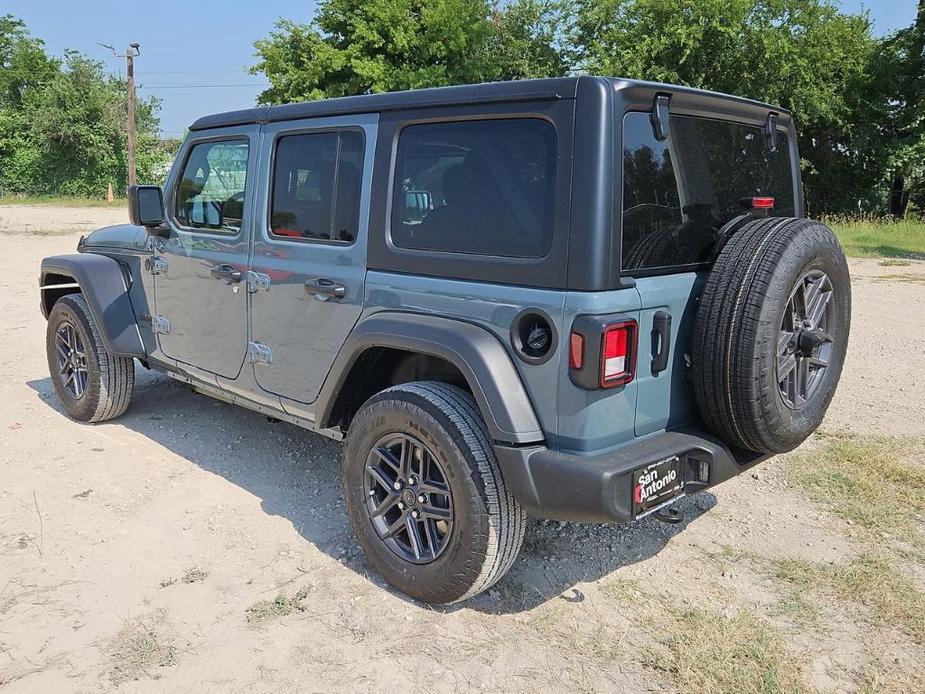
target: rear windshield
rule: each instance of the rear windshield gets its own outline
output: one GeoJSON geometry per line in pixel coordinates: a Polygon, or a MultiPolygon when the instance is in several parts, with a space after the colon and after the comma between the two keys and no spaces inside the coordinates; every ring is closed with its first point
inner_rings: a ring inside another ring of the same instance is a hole
{"type": "Polygon", "coordinates": [[[742,198],[764,196],[775,197],[774,215],[794,216],[795,206],[789,148],[785,134],[779,131],[776,151],[767,150],[763,128],[733,122],[672,115],[670,137],[662,143],[655,139],[649,113],[632,112],[625,115],[623,133],[623,266],[625,270],[661,271],[710,263],[719,231],[723,225],[743,212],[742,198]]]}

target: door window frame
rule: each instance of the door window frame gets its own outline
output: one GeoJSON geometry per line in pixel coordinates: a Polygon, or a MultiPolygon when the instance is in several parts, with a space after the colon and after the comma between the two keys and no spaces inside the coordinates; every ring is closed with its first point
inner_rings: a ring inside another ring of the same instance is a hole
{"type": "MultiPolygon", "coordinates": [[[[286,242],[349,247],[355,244],[360,235],[360,228],[362,224],[362,203],[359,214],[356,235],[352,241],[345,241],[337,239],[320,239],[305,237],[290,237],[274,234],[272,230],[273,197],[275,185],[276,161],[280,141],[286,137],[332,133],[339,135],[343,132],[355,132],[360,134],[362,141],[363,162],[360,172],[360,196],[362,202],[364,173],[367,168],[367,133],[361,125],[352,123],[343,125],[320,125],[316,127],[304,126],[287,130],[280,130],[274,134],[268,143],[270,154],[267,172],[267,191],[266,208],[263,222],[266,239],[270,242],[286,242]]],[[[336,211],[337,197],[335,193],[332,200],[332,216],[336,211]]],[[[341,147],[338,142],[338,157],[341,147]]]]}
{"type": "Polygon", "coordinates": [[[265,123],[260,126],[261,137],[258,173],[259,185],[255,192],[255,218],[259,227],[259,239],[255,231],[254,242],[281,245],[289,244],[300,245],[310,244],[319,247],[331,247],[345,251],[363,243],[364,263],[368,230],[371,226],[370,215],[373,187],[372,181],[379,136],[380,114],[373,112],[352,115],[318,116],[289,121],[282,120],[265,123]],[[292,237],[278,236],[271,233],[270,220],[272,204],[272,177],[278,139],[292,135],[321,133],[354,129],[363,133],[363,166],[361,171],[360,208],[356,239],[351,243],[326,239],[303,239],[292,237]]]}
{"type": "Polygon", "coordinates": [[[168,182],[169,188],[167,199],[167,218],[171,226],[176,230],[194,234],[201,234],[231,240],[239,239],[248,222],[249,214],[248,202],[253,185],[248,183],[256,173],[253,169],[255,143],[250,135],[239,132],[223,134],[217,133],[200,137],[191,138],[185,142],[181,149],[182,159],[182,165],[176,168],[176,175],[168,182]],[[176,217],[176,201],[179,185],[183,178],[191,153],[197,145],[211,142],[245,142],[248,146],[243,208],[241,228],[234,235],[216,230],[184,226],[176,217]]]}

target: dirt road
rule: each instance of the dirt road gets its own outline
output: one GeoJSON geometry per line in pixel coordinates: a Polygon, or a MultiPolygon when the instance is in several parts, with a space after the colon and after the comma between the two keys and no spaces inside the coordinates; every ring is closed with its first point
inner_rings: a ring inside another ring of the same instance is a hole
{"type": "MultiPolygon", "coordinates": [[[[4,271],[0,277],[0,690],[5,692],[192,691],[216,692],[361,691],[635,691],[692,687],[697,666],[691,650],[715,627],[730,644],[741,638],[781,656],[781,677],[797,677],[795,687],[853,691],[871,680],[925,661],[921,640],[888,624],[876,633],[849,604],[824,613],[820,623],[803,622],[807,608],[787,611],[786,592],[745,562],[731,563],[721,557],[761,555],[825,564],[843,562],[860,553],[847,520],[810,501],[787,475],[787,460],[779,458],[712,491],[683,501],[684,523],[673,527],[649,520],[621,527],[531,522],[522,554],[509,575],[488,594],[452,609],[432,609],[401,597],[370,572],[349,531],[339,487],[338,445],[302,430],[195,394],[180,384],[139,370],[129,413],[114,423],[86,427],[66,419],[55,401],[48,377],[36,283],[41,256],[73,250],[77,235],[13,235],[0,231],[4,271]]],[[[851,261],[855,298],[849,362],[824,430],[925,438],[925,263],[884,267],[876,261],[851,261]]],[[[914,564],[911,579],[921,591],[925,569],[914,564]]],[[[91,213],[80,209],[67,225],[91,213]]],[[[0,208],[6,226],[10,208],[0,208]]]]}

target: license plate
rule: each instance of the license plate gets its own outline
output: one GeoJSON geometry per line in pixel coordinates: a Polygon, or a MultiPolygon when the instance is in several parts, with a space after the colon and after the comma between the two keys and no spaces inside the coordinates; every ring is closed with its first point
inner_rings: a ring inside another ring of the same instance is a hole
{"type": "Polygon", "coordinates": [[[673,456],[650,464],[633,472],[633,483],[632,488],[634,517],[639,518],[654,512],[683,496],[683,481],[681,473],[681,462],[679,456],[673,456]]]}

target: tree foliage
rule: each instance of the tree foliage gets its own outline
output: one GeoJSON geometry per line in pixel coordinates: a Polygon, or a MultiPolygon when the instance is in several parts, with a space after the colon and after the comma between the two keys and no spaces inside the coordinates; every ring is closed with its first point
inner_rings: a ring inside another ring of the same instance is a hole
{"type": "MultiPolygon", "coordinates": [[[[41,41],[30,36],[23,22],[10,16],[0,18],[0,192],[102,196],[111,182],[115,191],[124,190],[127,176],[126,133],[126,85],[123,79],[105,74],[102,64],[75,52],[67,52],[62,61],[47,55],[41,41]]],[[[136,113],[139,179],[149,179],[158,163],[165,155],[156,136],[158,102],[153,99],[139,99],[136,113]]]]}
{"type": "Polygon", "coordinates": [[[252,71],[265,74],[272,86],[258,97],[261,103],[274,103],[437,86],[563,74],[569,68],[555,44],[559,3],[540,0],[517,0],[500,8],[487,0],[325,0],[319,6],[313,21],[305,25],[282,19],[273,34],[255,43],[258,60],[252,71]]]}
{"type": "Polygon", "coordinates": [[[280,21],[275,32],[256,43],[258,61],[253,72],[266,74],[272,86],[259,97],[264,104],[431,86],[584,73],[663,81],[730,93],[782,105],[795,113],[809,208],[813,213],[890,210],[887,180],[901,178],[905,197],[915,202],[925,195],[923,168],[923,0],[919,0],[920,18],[916,25],[879,41],[873,37],[868,15],[844,13],[833,0],[501,0],[322,0],[311,24],[280,21]]]}
{"type": "Polygon", "coordinates": [[[588,72],[675,83],[726,92],[778,104],[793,111],[797,121],[804,176],[811,209],[817,212],[850,209],[883,177],[885,154],[866,115],[867,105],[864,90],[876,45],[867,16],[844,14],[828,2],[817,0],[676,0],[668,4],[659,0],[579,0],[575,36],[581,48],[580,66],[588,72]]]}

